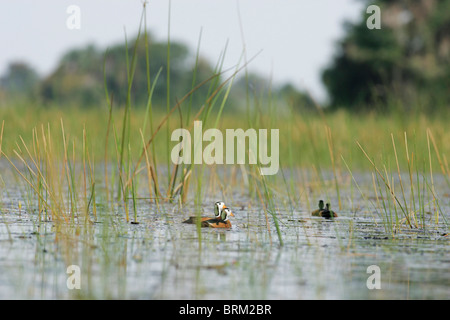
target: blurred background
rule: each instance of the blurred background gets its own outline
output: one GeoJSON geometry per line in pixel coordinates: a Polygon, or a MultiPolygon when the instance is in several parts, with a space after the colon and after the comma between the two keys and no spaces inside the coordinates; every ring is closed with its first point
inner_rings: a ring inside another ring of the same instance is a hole
{"type": "MultiPolygon", "coordinates": [[[[245,110],[242,102],[249,93],[255,96],[270,95],[280,108],[286,105],[296,110],[307,110],[319,107],[328,110],[344,109],[363,112],[370,110],[434,112],[448,109],[450,102],[450,0],[411,0],[369,1],[361,0],[285,1],[261,0],[234,1],[226,0],[209,1],[203,0],[154,0],[147,3],[147,24],[151,74],[153,80],[160,69],[153,97],[154,106],[164,108],[167,102],[167,64],[170,57],[170,104],[181,98],[192,88],[193,81],[198,83],[214,74],[220,64],[222,70],[233,69],[253,57],[245,71],[237,75],[225,110],[245,110]],[[381,29],[368,30],[366,23],[371,14],[365,11],[372,3],[381,7],[381,29]],[[170,38],[170,54],[167,46],[170,38]]],[[[124,107],[127,93],[127,49],[130,58],[138,34],[143,1],[120,1],[116,0],[76,1],[47,0],[41,1],[17,0],[0,3],[0,12],[2,48],[0,52],[0,107],[18,103],[42,106],[97,108],[105,106],[105,85],[114,95],[114,107],[124,107]],[[72,4],[80,8],[79,29],[67,27],[73,13],[66,11],[72,4]]],[[[133,106],[144,108],[148,95],[145,48],[143,43],[137,47],[136,69],[132,88],[133,106]]],[[[208,87],[203,87],[193,95],[194,106],[200,107],[204,102],[208,87]]]]}

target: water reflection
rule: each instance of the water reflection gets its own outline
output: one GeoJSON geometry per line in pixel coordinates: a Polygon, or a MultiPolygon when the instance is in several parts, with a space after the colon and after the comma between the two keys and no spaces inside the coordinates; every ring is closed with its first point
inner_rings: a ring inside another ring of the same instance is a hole
{"type": "Polygon", "coordinates": [[[131,225],[110,216],[101,223],[91,225],[87,228],[74,226],[62,228],[53,222],[36,224],[35,215],[23,212],[19,220],[4,207],[0,228],[0,298],[100,298],[201,299],[400,299],[448,298],[450,273],[449,241],[444,224],[427,229],[406,229],[393,233],[380,219],[343,212],[338,219],[332,220],[312,217],[306,212],[278,212],[284,246],[280,247],[273,221],[260,210],[253,208],[251,212],[240,210],[230,230],[202,228],[199,232],[195,226],[181,223],[182,219],[171,207],[165,211],[171,214],[145,216],[139,225],[131,225]],[[67,289],[67,266],[73,264],[81,267],[81,290],[67,289]],[[381,290],[369,290],[366,284],[368,277],[367,268],[372,265],[380,266],[381,274],[381,290]]]}

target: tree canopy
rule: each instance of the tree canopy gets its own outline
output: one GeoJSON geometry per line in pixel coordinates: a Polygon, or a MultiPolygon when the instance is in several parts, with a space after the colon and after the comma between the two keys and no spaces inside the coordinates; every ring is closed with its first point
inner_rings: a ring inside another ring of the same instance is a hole
{"type": "MultiPolygon", "coordinates": [[[[44,101],[53,101],[63,105],[66,101],[91,107],[105,101],[105,86],[114,96],[114,103],[119,106],[125,104],[128,90],[128,79],[133,79],[131,89],[131,96],[135,104],[141,105],[146,103],[148,95],[146,52],[144,38],[140,38],[136,44],[136,38],[128,44],[119,44],[107,49],[106,52],[98,49],[93,44],[84,48],[71,50],[63,56],[56,70],[42,81],[40,93],[44,101]],[[135,55],[135,68],[132,68],[132,62],[135,55]],[[134,56],[135,45],[137,50],[134,56]]],[[[191,85],[191,80],[188,75],[192,68],[189,59],[189,50],[185,45],[173,42],[170,46],[170,84],[172,99],[180,98],[191,85]]],[[[159,69],[163,70],[155,84],[153,100],[156,104],[165,104],[166,94],[167,43],[156,42],[150,36],[148,45],[149,49],[149,67],[153,76],[157,74],[159,69]]],[[[203,73],[212,72],[204,63],[199,67],[209,69],[203,73]]]]}
{"type": "MultiPolygon", "coordinates": [[[[120,107],[125,105],[127,100],[129,79],[133,79],[130,89],[130,103],[137,107],[144,107],[147,103],[150,91],[152,91],[152,103],[156,108],[165,109],[168,95],[167,87],[168,49],[167,42],[157,41],[149,34],[104,49],[100,49],[91,44],[81,48],[72,49],[63,55],[54,71],[41,79],[34,75],[32,68],[24,64],[10,66],[10,72],[5,76],[0,84],[0,91],[8,91],[13,86],[19,88],[22,94],[29,91],[31,85],[25,85],[23,78],[25,77],[33,83],[33,89],[30,93],[44,104],[54,104],[61,108],[75,106],[82,106],[88,108],[100,106],[106,104],[105,87],[112,98],[114,105],[120,107]]],[[[214,75],[216,83],[220,83],[223,79],[212,64],[201,56],[195,56],[186,45],[178,42],[170,42],[170,75],[169,105],[172,106],[189,92],[195,86],[214,75]]],[[[272,87],[270,80],[253,73],[245,73],[245,75],[238,75],[228,100],[234,110],[245,109],[245,94],[261,97],[269,94],[282,103],[287,103],[297,108],[312,108],[313,104],[307,95],[288,84],[281,87],[272,87]]],[[[194,109],[202,106],[211,93],[209,83],[196,90],[189,99],[194,109]]]]}
{"type": "Polygon", "coordinates": [[[36,71],[30,66],[27,63],[20,61],[10,63],[6,72],[0,79],[0,90],[2,87],[3,91],[4,91],[13,96],[16,96],[24,92],[28,95],[32,93],[35,89],[39,81],[39,77],[36,71]]]}
{"type": "Polygon", "coordinates": [[[450,0],[381,0],[372,2],[364,1],[367,5],[374,4],[381,8],[381,29],[368,29],[366,22],[370,15],[364,10],[361,20],[356,23],[345,23],[346,35],[337,45],[337,52],[330,65],[322,74],[323,81],[329,93],[331,106],[335,108],[343,107],[353,110],[365,110],[375,107],[383,109],[397,105],[404,109],[417,108],[429,110],[446,107],[450,104],[450,0]]]}

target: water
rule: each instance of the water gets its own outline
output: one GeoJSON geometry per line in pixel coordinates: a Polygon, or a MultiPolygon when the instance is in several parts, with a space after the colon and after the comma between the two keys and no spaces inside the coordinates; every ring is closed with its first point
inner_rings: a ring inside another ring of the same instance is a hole
{"type": "MultiPolygon", "coordinates": [[[[365,202],[354,194],[350,208],[360,208],[340,211],[339,218],[334,220],[312,217],[303,203],[294,203],[294,211],[279,207],[277,213],[284,245],[280,246],[273,219],[259,207],[246,205],[251,201],[240,194],[231,205],[235,216],[232,220],[233,226],[230,230],[201,229],[200,238],[195,226],[180,223],[189,216],[195,214],[191,206],[180,210],[176,204],[163,204],[159,211],[155,204],[142,201],[138,207],[139,224],[124,223],[122,207],[99,207],[99,223],[61,226],[54,222],[37,222],[37,213],[16,208],[20,193],[9,188],[2,201],[0,220],[0,299],[72,299],[76,298],[113,299],[433,299],[448,299],[450,295],[450,257],[448,229],[442,219],[438,224],[428,223],[426,228],[410,229],[406,226],[394,232],[385,225],[383,219],[364,209],[365,202]],[[72,264],[80,267],[80,289],[69,289],[67,268],[72,264]],[[370,266],[379,267],[381,289],[369,289],[370,266]]],[[[449,221],[449,197],[443,196],[440,204],[449,221]]],[[[205,214],[213,214],[213,199],[203,207],[205,214]]],[[[341,189],[344,199],[349,190],[341,189]]]]}

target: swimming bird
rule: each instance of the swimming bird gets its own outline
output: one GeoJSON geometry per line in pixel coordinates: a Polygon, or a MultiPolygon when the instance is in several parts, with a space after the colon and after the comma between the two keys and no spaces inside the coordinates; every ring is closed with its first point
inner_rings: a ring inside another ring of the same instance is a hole
{"type": "Polygon", "coordinates": [[[327,203],[326,205],[326,209],[322,211],[320,215],[321,217],[330,218],[338,217],[337,213],[332,210],[331,209],[330,203],[327,203]]]}
{"type": "Polygon", "coordinates": [[[316,210],[312,212],[312,216],[315,216],[327,218],[338,217],[338,215],[332,210],[331,209],[330,203],[328,203],[326,204],[326,208],[324,208],[324,202],[325,201],[321,200],[319,202],[319,209],[316,210]]]}
{"type": "MultiPolygon", "coordinates": [[[[201,227],[224,228],[231,228],[231,222],[229,221],[229,217],[234,215],[229,208],[227,208],[223,202],[215,202],[215,218],[207,217],[200,217],[200,223],[201,227]],[[216,212],[221,214],[217,216],[216,212]]],[[[189,224],[196,224],[199,218],[195,216],[190,216],[192,217],[182,222],[189,224]]]]}
{"type": "Polygon", "coordinates": [[[322,200],[320,200],[318,205],[319,207],[319,209],[315,210],[312,212],[312,216],[320,216],[321,212],[325,210],[324,207],[324,201],[322,200]]]}
{"type": "Polygon", "coordinates": [[[231,228],[231,223],[229,219],[230,215],[234,217],[234,215],[229,208],[225,207],[222,211],[220,219],[213,219],[207,220],[202,222],[202,226],[205,226],[215,228],[231,228]]]}

